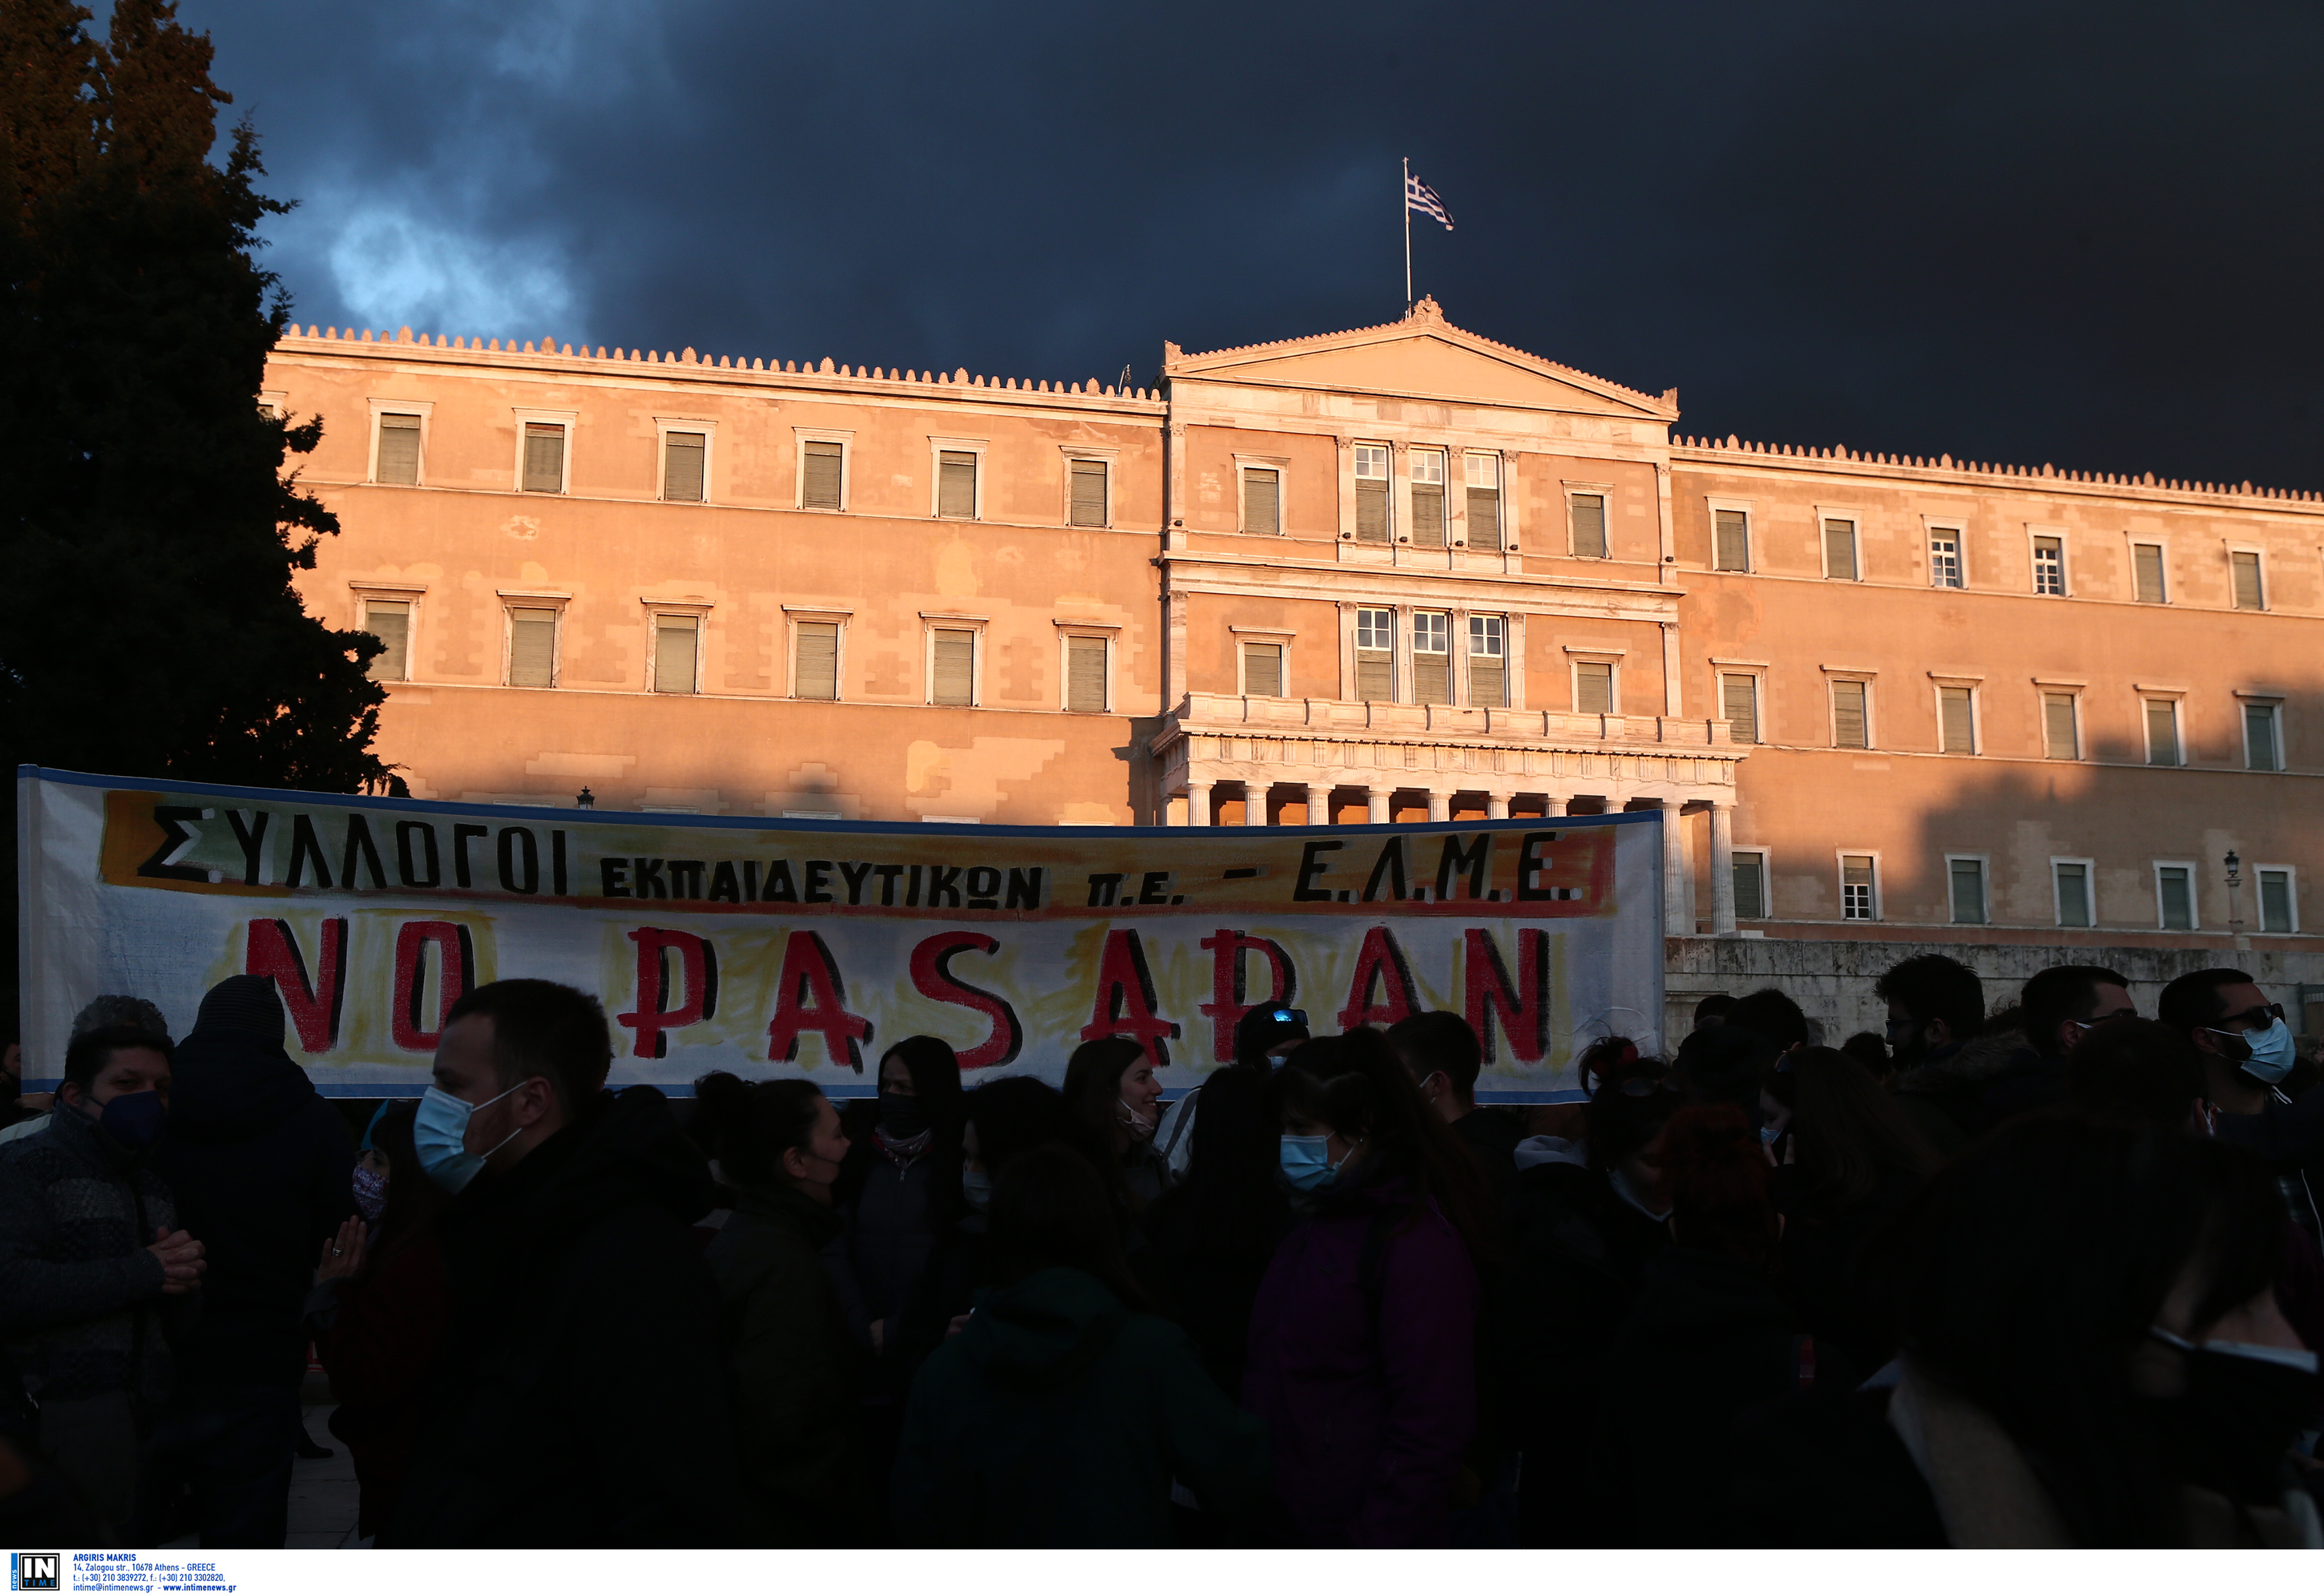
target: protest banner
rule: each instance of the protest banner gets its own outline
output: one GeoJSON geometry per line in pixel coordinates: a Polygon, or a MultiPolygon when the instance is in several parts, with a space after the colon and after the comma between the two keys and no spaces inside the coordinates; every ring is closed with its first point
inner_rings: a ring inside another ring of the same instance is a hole
{"type": "Polygon", "coordinates": [[[1658,1049],[1663,971],[1659,817],[1652,813],[1474,823],[1263,828],[1017,827],[600,813],[119,780],[24,768],[20,773],[21,967],[27,1082],[56,1077],[74,1012],[99,992],[149,997],[183,1034],[208,987],[235,973],[270,975],[284,997],[291,1056],[332,1095],[417,1095],[447,1012],[463,992],[503,976],[548,977],[597,993],[613,1024],[613,1084],[649,1083],[676,1094],[709,1070],[812,1078],[832,1096],[870,1095],[883,1048],[915,1033],[943,1038],[973,1080],[1028,1071],[1058,1081],[1072,1048],[1099,1036],[1134,1037],[1175,1093],[1231,1057],[1235,1022],[1262,1002],[1305,1007],[1317,1035],[1438,1008],[1465,1013],[1484,1040],[1483,1101],[1538,1101],[1572,1094],[1576,1049],[1610,1028],[1658,1049]]]}

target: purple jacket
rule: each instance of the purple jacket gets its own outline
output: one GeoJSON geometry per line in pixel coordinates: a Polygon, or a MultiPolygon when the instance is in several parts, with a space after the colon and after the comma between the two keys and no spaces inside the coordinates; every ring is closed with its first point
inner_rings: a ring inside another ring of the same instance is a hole
{"type": "Polygon", "coordinates": [[[1432,1202],[1388,1234],[1378,1255],[1377,1318],[1358,1276],[1375,1215],[1403,1207],[1408,1191],[1399,1181],[1358,1196],[1295,1227],[1282,1243],[1259,1290],[1251,1324],[1243,1405],[1267,1420],[1272,1436],[1276,1491],[1297,1537],[1314,1545],[1396,1546],[1444,1545],[1452,1488],[1475,1425],[1475,1339],[1480,1287],[1464,1241],[1432,1202]]]}

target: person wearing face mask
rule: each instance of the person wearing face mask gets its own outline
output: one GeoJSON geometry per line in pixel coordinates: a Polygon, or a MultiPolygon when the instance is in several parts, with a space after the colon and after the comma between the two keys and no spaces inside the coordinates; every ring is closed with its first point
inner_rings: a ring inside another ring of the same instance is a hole
{"type": "Polygon", "coordinates": [[[181,1228],[177,1203],[148,1156],[167,1121],[172,1048],[167,1038],[128,1028],[100,1028],[76,1037],[69,1047],[57,1109],[42,1132],[0,1149],[0,1336],[40,1407],[34,1447],[100,1513],[112,1537],[128,1535],[135,1502],[140,1442],[174,1381],[171,1335],[181,1333],[207,1266],[204,1246],[181,1228]]]}
{"type": "Polygon", "coordinates": [[[839,1250],[846,1262],[841,1283],[850,1321],[860,1342],[886,1367],[870,1397],[877,1402],[899,1402],[909,1373],[891,1366],[899,1321],[918,1284],[937,1240],[960,1214],[964,1092],[957,1056],[942,1039],[918,1035],[894,1044],[880,1060],[877,1102],[847,1117],[851,1152],[835,1190],[845,1226],[839,1250]]]}
{"type": "Polygon", "coordinates": [[[715,1157],[730,1195],[731,1213],[705,1254],[717,1284],[735,1398],[736,1445],[752,1524],[742,1544],[771,1547],[853,1546],[865,1544],[867,1493],[855,1391],[855,1360],[844,1312],[819,1256],[840,1232],[832,1194],[849,1149],[838,1109],[810,1083],[796,1080],[750,1083],[721,1071],[696,1082],[695,1139],[715,1157]]]}
{"type": "MultiPolygon", "coordinates": [[[[20,1045],[10,1043],[0,1075],[0,1089],[8,1093],[0,1104],[0,1145],[37,1133],[45,1127],[47,1116],[53,1107],[53,1093],[22,1092],[23,1053],[20,1045]]],[[[103,994],[90,1000],[75,1015],[69,1030],[69,1039],[99,1029],[125,1028],[167,1040],[171,1034],[165,1017],[152,1001],[128,994],[103,994]]]]}
{"type": "Polygon", "coordinates": [[[604,1009],[588,994],[546,980],[510,978],[473,988],[453,1004],[438,1039],[431,1084],[415,1114],[415,1153],[421,1173],[453,1195],[436,1225],[450,1289],[451,1319],[421,1399],[419,1438],[393,1518],[375,1545],[427,1547],[716,1547],[731,1544],[742,1519],[717,1287],[692,1227],[718,1200],[705,1154],[684,1134],[661,1092],[646,1086],[605,1090],[613,1046],[604,1009]]]}
{"type": "Polygon", "coordinates": [[[2249,1149],[2275,1171],[2294,1219],[2312,1239],[2324,1245],[2324,1216],[2319,1216],[2317,1196],[2324,1188],[2324,1086],[2312,1086],[2295,1096],[2285,1089],[2298,1062],[2292,1032],[2280,1004],[2273,1004],[2248,973],[2224,968],[2190,973],[2164,987],[2157,1012],[2163,1023],[2187,1038],[2201,1059],[2204,1075],[2203,1099],[2198,1112],[2208,1132],[2249,1149]]]}
{"type": "Polygon", "coordinates": [[[1084,1043],[1070,1057],[1062,1092],[1086,1154],[1111,1179],[1132,1213],[1142,1213],[1171,1184],[1167,1160],[1154,1140],[1160,1121],[1162,1088],[1157,1079],[1153,1059],[1141,1044],[1125,1038],[1106,1038],[1084,1043]]]}
{"type": "MultiPolygon", "coordinates": [[[[1263,1081],[1310,1035],[1305,1012],[1282,1002],[1268,1001],[1249,1008],[1236,1022],[1231,1037],[1232,1067],[1263,1081]]],[[[1174,1186],[1185,1177],[1192,1160],[1192,1131],[1209,1075],[1174,1102],[1163,1105],[1152,1141],[1162,1156],[1165,1186],[1174,1186]]]]}
{"type": "Polygon", "coordinates": [[[1388,1029],[1387,1037],[1434,1112],[1448,1124],[1480,1163],[1499,1204],[1506,1204],[1515,1185],[1515,1148],[1525,1137],[1524,1123],[1514,1112],[1496,1107],[1478,1107],[1473,1091],[1481,1068],[1482,1050],[1474,1029],[1462,1015],[1445,1010],[1411,1015],[1388,1029]]]}

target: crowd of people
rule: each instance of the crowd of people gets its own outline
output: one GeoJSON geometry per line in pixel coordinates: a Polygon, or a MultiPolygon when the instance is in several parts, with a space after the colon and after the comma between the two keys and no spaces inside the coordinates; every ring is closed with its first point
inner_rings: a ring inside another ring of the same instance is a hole
{"type": "Polygon", "coordinates": [[[2268,994],[2233,968],[2182,975],[2142,1018],[2120,973],[2088,965],[2043,970],[1998,1006],[1963,964],[1924,954],[1886,973],[1888,1028],[1832,1046],[1780,990],[1706,999],[1666,1058],[1607,1036],[1578,1060],[1586,1102],[1522,1110],[1478,1104],[1479,1038],[1455,1013],[1316,1036],[1299,1010],[1258,1006],[1235,1029],[1234,1060],[1168,1104],[1140,1043],[1107,1038],[1074,1051],[1057,1089],[1025,1074],[971,1085],[945,1042],[908,1038],[879,1058],[876,1099],[835,1102],[807,1080],[706,1075],[689,1101],[605,1087],[613,1049],[601,1005],[571,987],[513,978],[468,991],[448,1015],[425,1097],[378,1105],[357,1134],[284,1051],[282,1004],[265,978],[223,981],[178,1041],[150,1002],[100,997],[77,1020],[53,1102],[18,1100],[0,1163],[0,1520],[77,1544],[281,1545],[310,1348],[361,1484],[360,1533],[379,1546],[2324,1546],[2316,1451],[2324,1340],[2324,1087],[2268,994]]]}

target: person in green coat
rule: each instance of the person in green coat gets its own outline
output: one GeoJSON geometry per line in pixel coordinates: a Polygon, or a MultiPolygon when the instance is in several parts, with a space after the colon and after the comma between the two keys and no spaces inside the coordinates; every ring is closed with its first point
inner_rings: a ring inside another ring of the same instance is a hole
{"type": "Polygon", "coordinates": [[[1271,1454],[1264,1422],[1231,1404],[1206,1372],[1190,1340],[1177,1327],[1148,1313],[1124,1264],[1111,1206],[1097,1176],[1077,1154],[1054,1145],[1021,1155],[1001,1176],[990,1205],[990,1244],[999,1287],[980,1296],[965,1326],[927,1359],[911,1389],[892,1487],[892,1521],[906,1544],[935,1547],[1157,1547],[1173,1545],[1172,1482],[1192,1490],[1205,1511],[1231,1520],[1256,1508],[1268,1486],[1271,1454]]]}
{"type": "Polygon", "coordinates": [[[830,1191],[848,1147],[835,1106],[807,1081],[789,1080],[749,1084],[721,1071],[696,1082],[696,1138],[710,1152],[729,1194],[731,1214],[705,1255],[718,1286],[737,1408],[737,1433],[745,1490],[754,1518],[743,1545],[791,1547],[860,1545],[868,1537],[853,1351],[842,1306],[817,1254],[840,1232],[830,1191]]]}

